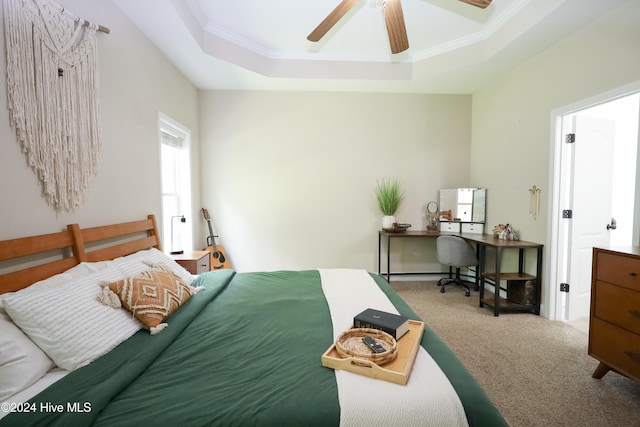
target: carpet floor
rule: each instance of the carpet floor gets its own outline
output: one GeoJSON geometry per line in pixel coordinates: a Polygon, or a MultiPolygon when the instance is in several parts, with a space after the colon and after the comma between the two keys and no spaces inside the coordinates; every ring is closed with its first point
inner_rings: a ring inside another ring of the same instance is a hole
{"type": "Polygon", "coordinates": [[[549,426],[577,427],[640,426],[640,384],[611,371],[601,380],[592,379],[591,375],[599,362],[587,355],[588,334],[561,321],[550,321],[534,314],[518,313],[505,313],[496,318],[490,309],[478,307],[478,293],[473,291],[471,297],[465,297],[461,287],[448,287],[445,293],[440,293],[436,282],[414,281],[392,281],[391,286],[425,322],[453,351],[475,377],[512,427],[549,426]]]}

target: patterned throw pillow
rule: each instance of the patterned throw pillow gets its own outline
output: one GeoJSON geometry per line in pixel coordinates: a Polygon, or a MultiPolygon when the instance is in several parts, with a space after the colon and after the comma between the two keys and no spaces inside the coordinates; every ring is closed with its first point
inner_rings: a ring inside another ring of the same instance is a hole
{"type": "Polygon", "coordinates": [[[158,333],[168,325],[164,321],[194,294],[194,288],[188,285],[165,265],[159,263],[153,268],[142,272],[137,275],[115,282],[108,284],[108,288],[117,295],[125,308],[133,313],[135,317],[150,328],[151,334],[158,333]]]}

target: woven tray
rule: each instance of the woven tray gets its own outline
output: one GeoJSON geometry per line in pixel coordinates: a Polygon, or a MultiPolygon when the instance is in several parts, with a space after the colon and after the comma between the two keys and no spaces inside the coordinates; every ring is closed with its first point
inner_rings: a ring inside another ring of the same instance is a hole
{"type": "Polygon", "coordinates": [[[340,355],[336,347],[336,343],[332,344],[321,357],[322,365],[329,368],[345,370],[374,378],[380,379],[402,385],[406,385],[409,379],[411,372],[424,330],[424,323],[419,321],[409,320],[409,331],[397,341],[397,353],[394,359],[382,365],[369,360],[352,356],[344,357],[340,355]]]}
{"type": "Polygon", "coordinates": [[[353,328],[342,333],[335,344],[337,353],[343,358],[352,357],[371,361],[379,365],[382,365],[394,360],[397,355],[397,341],[389,334],[379,330],[367,328],[353,328]],[[362,343],[362,338],[367,336],[373,337],[378,343],[384,347],[386,351],[381,353],[373,353],[366,344],[362,343]]]}

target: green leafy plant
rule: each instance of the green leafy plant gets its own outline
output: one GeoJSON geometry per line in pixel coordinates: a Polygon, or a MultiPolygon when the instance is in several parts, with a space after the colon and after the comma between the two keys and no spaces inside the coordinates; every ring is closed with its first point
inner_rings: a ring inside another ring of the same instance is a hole
{"type": "Polygon", "coordinates": [[[381,210],[384,215],[393,216],[399,207],[404,198],[404,193],[401,191],[399,181],[397,180],[383,180],[382,182],[378,181],[375,191],[376,196],[381,210]]]}

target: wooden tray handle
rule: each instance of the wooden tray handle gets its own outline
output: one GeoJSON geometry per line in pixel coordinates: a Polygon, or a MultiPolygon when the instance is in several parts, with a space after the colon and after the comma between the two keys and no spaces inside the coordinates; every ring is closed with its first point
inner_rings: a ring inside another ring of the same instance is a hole
{"type": "Polygon", "coordinates": [[[372,361],[355,357],[348,357],[340,359],[337,363],[341,369],[349,370],[353,372],[361,373],[376,378],[385,370],[374,362],[372,361]]]}

